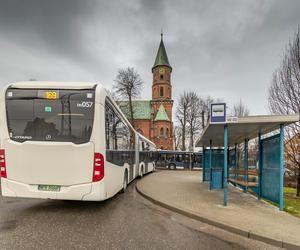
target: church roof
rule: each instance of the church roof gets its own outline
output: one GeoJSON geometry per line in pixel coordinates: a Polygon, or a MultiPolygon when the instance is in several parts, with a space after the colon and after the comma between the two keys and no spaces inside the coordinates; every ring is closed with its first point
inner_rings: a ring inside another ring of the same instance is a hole
{"type": "Polygon", "coordinates": [[[168,57],[166,51],[163,41],[163,34],[161,34],[161,39],[160,43],[156,57],[153,67],[153,68],[159,66],[167,66],[171,68],[172,70],[172,68],[169,63],[168,57]]]}
{"type": "MultiPolygon", "coordinates": [[[[151,119],[151,105],[150,100],[139,100],[137,101],[133,101],[133,113],[134,119],[151,119]]],[[[129,104],[129,102],[127,101],[118,101],[117,103],[127,119],[130,119],[129,104]]]]}
{"type": "Polygon", "coordinates": [[[161,104],[155,118],[155,121],[170,121],[170,120],[167,114],[163,105],[161,104]]]}

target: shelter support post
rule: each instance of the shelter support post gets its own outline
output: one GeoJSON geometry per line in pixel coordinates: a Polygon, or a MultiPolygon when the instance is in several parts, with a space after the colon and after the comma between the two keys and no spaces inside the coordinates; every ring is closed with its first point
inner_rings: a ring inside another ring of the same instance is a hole
{"type": "Polygon", "coordinates": [[[237,179],[237,145],[235,142],[234,155],[234,179],[237,179]]]}
{"type": "Polygon", "coordinates": [[[224,126],[224,176],[223,183],[224,191],[223,200],[224,206],[227,206],[228,192],[227,187],[228,189],[228,171],[227,173],[228,167],[227,169],[228,163],[228,153],[227,155],[228,147],[228,128],[226,123],[224,126]]]}
{"type": "MultiPolygon", "coordinates": [[[[244,141],[244,182],[247,183],[248,183],[248,141],[250,140],[246,139],[244,141]]],[[[247,191],[247,185],[245,185],[244,190],[245,191],[247,191]]]]}
{"type": "Polygon", "coordinates": [[[212,189],[212,140],[210,140],[210,145],[209,158],[209,162],[210,178],[210,182],[209,187],[211,191],[212,189]]]}
{"type": "Polygon", "coordinates": [[[205,178],[205,146],[203,146],[202,155],[202,182],[204,182],[205,178]]]}
{"type": "Polygon", "coordinates": [[[258,169],[259,167],[258,172],[258,199],[260,199],[262,194],[262,146],[261,133],[259,133],[258,136],[258,169]]]}
{"type": "Polygon", "coordinates": [[[280,186],[279,191],[279,196],[280,200],[279,201],[279,205],[280,211],[283,211],[284,207],[284,125],[282,124],[280,124],[280,164],[279,168],[280,174],[279,173],[280,178],[279,183],[280,186]]]}

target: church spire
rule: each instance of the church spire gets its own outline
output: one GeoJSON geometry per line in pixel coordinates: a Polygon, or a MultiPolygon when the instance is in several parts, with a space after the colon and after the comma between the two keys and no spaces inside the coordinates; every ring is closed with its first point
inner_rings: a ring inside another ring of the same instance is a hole
{"type": "Polygon", "coordinates": [[[152,68],[152,69],[158,66],[166,66],[171,68],[172,70],[172,67],[170,66],[166,51],[163,41],[163,34],[161,31],[161,39],[160,43],[156,57],[154,64],[152,68]]]}

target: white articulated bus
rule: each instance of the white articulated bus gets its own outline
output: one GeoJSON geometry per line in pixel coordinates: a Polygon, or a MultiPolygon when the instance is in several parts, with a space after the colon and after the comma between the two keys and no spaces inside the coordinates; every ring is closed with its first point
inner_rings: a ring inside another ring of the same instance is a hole
{"type": "Polygon", "coordinates": [[[127,184],[137,177],[154,170],[155,144],[136,132],[122,113],[115,102],[111,99],[104,88],[94,83],[72,83],[31,81],[14,83],[5,88],[1,98],[1,106],[0,135],[1,141],[0,158],[2,195],[12,197],[23,197],[74,200],[83,200],[98,201],[107,199],[113,196],[121,190],[125,191],[127,184]]]}

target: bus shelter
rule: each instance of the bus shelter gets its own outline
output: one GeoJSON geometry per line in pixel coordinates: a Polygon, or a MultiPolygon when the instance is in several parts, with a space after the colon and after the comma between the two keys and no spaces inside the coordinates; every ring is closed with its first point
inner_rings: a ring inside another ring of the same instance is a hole
{"type": "Polygon", "coordinates": [[[223,189],[223,203],[226,207],[228,198],[228,182],[241,188],[245,191],[250,191],[256,194],[258,198],[263,198],[278,204],[280,209],[283,210],[284,204],[284,197],[283,193],[284,183],[284,127],[291,124],[299,121],[299,115],[267,115],[263,116],[253,116],[229,118],[225,122],[221,123],[209,122],[195,146],[203,148],[202,167],[203,165],[203,181],[209,181],[209,189],[223,189]],[[249,151],[248,147],[250,139],[256,139],[257,145],[256,160],[249,165],[249,151]]]}

